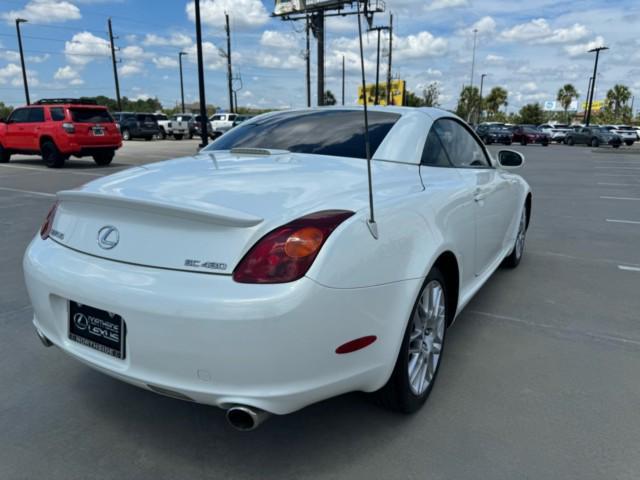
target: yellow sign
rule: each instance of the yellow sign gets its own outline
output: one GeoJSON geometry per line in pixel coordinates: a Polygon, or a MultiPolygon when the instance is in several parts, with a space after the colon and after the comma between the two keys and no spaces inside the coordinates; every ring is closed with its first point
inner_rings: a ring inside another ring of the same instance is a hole
{"type": "MultiPolygon", "coordinates": [[[[598,112],[604,108],[606,104],[605,101],[599,100],[594,100],[592,103],[592,112],[598,112]]],[[[582,108],[585,112],[588,108],[588,102],[583,102],[582,104],[582,108]]]]}
{"type": "MultiPolygon", "coordinates": [[[[403,80],[392,80],[391,85],[391,105],[403,106],[404,101],[406,86],[406,82],[403,80]]],[[[378,85],[378,105],[387,105],[387,84],[385,82],[378,85]]],[[[367,98],[367,105],[373,105],[375,102],[375,84],[366,84],[367,98]]],[[[362,86],[358,86],[358,104],[363,106],[364,100],[362,86]]]]}

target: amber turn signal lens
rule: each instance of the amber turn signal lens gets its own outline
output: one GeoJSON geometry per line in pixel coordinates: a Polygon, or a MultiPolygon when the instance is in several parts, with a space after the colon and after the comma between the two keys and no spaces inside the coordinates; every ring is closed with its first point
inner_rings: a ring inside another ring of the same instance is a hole
{"type": "Polygon", "coordinates": [[[284,249],[286,255],[291,258],[303,258],[315,253],[322,245],[324,237],[323,233],[319,228],[313,227],[305,227],[293,232],[286,241],[284,249]]]}

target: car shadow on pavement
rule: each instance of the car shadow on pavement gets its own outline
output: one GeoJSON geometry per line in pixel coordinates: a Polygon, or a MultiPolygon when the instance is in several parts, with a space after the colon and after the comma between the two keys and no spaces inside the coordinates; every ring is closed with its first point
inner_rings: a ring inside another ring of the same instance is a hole
{"type": "MultiPolygon", "coordinates": [[[[108,165],[104,166],[100,166],[96,164],[90,159],[70,159],[65,162],[64,168],[56,169],[50,169],[57,171],[64,171],[65,169],[86,170],[109,170],[114,168],[131,167],[131,164],[119,163],[115,161],[108,165]]],[[[27,159],[12,159],[8,165],[18,165],[34,167],[40,167],[44,170],[49,170],[44,163],[42,159],[38,157],[27,159]]]]}

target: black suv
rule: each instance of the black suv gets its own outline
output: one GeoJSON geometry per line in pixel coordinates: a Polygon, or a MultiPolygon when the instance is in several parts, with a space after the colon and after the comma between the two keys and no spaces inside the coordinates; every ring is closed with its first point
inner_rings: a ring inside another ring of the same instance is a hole
{"type": "Polygon", "coordinates": [[[160,130],[155,115],[151,113],[141,113],[117,112],[114,114],[115,120],[119,123],[123,141],[135,138],[143,138],[148,141],[160,135],[160,130]]]}

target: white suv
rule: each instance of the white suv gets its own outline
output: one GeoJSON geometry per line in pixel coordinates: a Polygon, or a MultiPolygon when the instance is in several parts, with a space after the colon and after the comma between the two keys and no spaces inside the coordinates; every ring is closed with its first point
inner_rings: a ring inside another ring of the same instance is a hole
{"type": "Polygon", "coordinates": [[[628,146],[633,145],[638,138],[638,133],[633,127],[625,125],[608,125],[604,127],[613,133],[621,137],[622,141],[628,146]]]}

